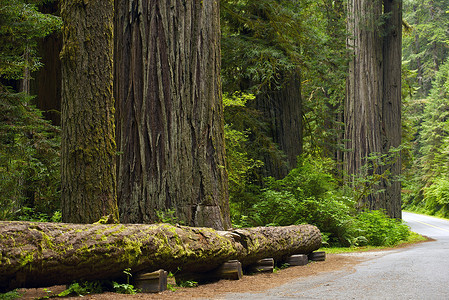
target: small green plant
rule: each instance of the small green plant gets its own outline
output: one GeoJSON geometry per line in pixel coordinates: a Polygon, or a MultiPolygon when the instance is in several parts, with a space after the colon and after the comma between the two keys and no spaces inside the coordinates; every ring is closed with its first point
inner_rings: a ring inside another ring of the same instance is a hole
{"type": "Polygon", "coordinates": [[[121,284],[114,281],[112,283],[114,291],[117,293],[124,294],[129,294],[133,295],[137,293],[137,291],[135,287],[131,284],[121,283],[123,284],[121,284]]]}
{"type": "Polygon", "coordinates": [[[198,282],[190,280],[185,280],[187,281],[181,281],[178,283],[176,284],[180,287],[183,287],[187,288],[196,287],[198,286],[198,282]]]}
{"type": "Polygon", "coordinates": [[[79,284],[81,283],[76,282],[72,283],[67,289],[57,295],[59,297],[65,297],[70,295],[83,296],[88,294],[101,293],[103,290],[101,281],[95,281],[91,282],[86,282],[79,284]]]}
{"type": "Polygon", "coordinates": [[[112,283],[114,291],[121,294],[135,294],[137,293],[137,289],[131,284],[130,283],[130,279],[132,276],[131,270],[129,267],[122,272],[126,275],[126,283],[118,283],[114,281],[112,283]]]}
{"type": "Polygon", "coordinates": [[[22,296],[17,290],[13,290],[6,293],[1,293],[0,296],[0,300],[11,300],[20,298],[22,296]]]}
{"type": "Polygon", "coordinates": [[[177,218],[175,209],[167,209],[165,210],[160,210],[156,211],[157,219],[158,217],[158,222],[171,224],[174,225],[179,224],[183,225],[183,222],[177,218]]]}

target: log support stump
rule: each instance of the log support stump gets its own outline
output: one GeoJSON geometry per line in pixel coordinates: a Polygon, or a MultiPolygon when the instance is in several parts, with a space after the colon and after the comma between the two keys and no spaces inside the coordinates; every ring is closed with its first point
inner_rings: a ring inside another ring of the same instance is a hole
{"type": "Polygon", "coordinates": [[[266,258],[259,260],[254,264],[250,265],[247,269],[247,270],[249,273],[268,272],[273,272],[274,268],[274,259],[272,258],[266,258]]]}
{"type": "Polygon", "coordinates": [[[213,270],[208,272],[198,273],[182,273],[175,276],[177,284],[187,281],[193,281],[201,283],[220,280],[220,279],[235,280],[239,280],[243,277],[242,267],[241,263],[237,260],[229,260],[223,264],[219,267],[213,270]]]}
{"type": "Polygon", "coordinates": [[[308,255],[308,259],[312,261],[325,261],[326,256],[324,251],[316,251],[309,254],[308,255]]]}
{"type": "Polygon", "coordinates": [[[298,255],[293,255],[287,258],[288,259],[284,262],[286,263],[290,266],[303,266],[308,264],[308,256],[304,254],[296,254],[298,255]]]}
{"type": "Polygon", "coordinates": [[[135,277],[134,282],[134,286],[138,289],[140,289],[142,293],[158,293],[167,290],[167,280],[168,272],[161,269],[154,272],[141,274],[135,277]]]}

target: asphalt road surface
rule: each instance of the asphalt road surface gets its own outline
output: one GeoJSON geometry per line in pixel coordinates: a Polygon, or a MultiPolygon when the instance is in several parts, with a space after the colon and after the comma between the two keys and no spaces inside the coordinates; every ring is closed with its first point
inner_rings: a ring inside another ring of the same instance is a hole
{"type": "Polygon", "coordinates": [[[423,243],[407,248],[388,251],[350,254],[344,255],[361,255],[369,259],[351,269],[346,269],[338,271],[295,280],[289,283],[261,293],[241,293],[221,295],[218,299],[334,299],[449,299],[449,221],[439,219],[421,215],[403,212],[403,218],[413,231],[432,238],[437,241],[423,243]]]}

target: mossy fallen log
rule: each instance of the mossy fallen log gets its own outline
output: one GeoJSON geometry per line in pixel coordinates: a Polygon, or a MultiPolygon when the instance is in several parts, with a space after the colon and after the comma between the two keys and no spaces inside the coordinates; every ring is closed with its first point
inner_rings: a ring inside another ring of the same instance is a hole
{"type": "Polygon", "coordinates": [[[321,245],[321,234],[315,226],[307,225],[280,227],[261,227],[223,231],[217,231],[207,228],[196,228],[163,224],[144,225],[140,224],[93,224],[89,225],[81,224],[19,222],[0,222],[0,292],[22,287],[41,287],[86,280],[113,279],[121,276],[125,268],[131,268],[133,273],[151,272],[160,269],[176,272],[206,272],[214,269],[231,259],[238,259],[243,266],[251,264],[262,258],[270,257],[281,260],[293,254],[307,254],[318,249],[321,245]]]}

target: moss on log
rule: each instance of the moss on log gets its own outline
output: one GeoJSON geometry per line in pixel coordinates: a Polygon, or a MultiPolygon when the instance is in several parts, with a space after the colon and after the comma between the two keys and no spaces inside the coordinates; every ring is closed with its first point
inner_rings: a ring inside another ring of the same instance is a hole
{"type": "Polygon", "coordinates": [[[131,268],[133,273],[149,272],[160,269],[184,272],[206,272],[214,269],[230,259],[238,259],[245,266],[265,257],[272,257],[276,259],[283,259],[292,254],[307,254],[321,247],[321,234],[315,226],[303,225],[283,227],[264,227],[241,229],[230,231],[217,231],[207,228],[197,228],[164,224],[143,225],[139,224],[114,224],[110,225],[96,224],[89,225],[81,224],[14,222],[0,222],[0,292],[22,287],[40,287],[86,280],[111,279],[121,276],[124,269],[131,268]]]}

